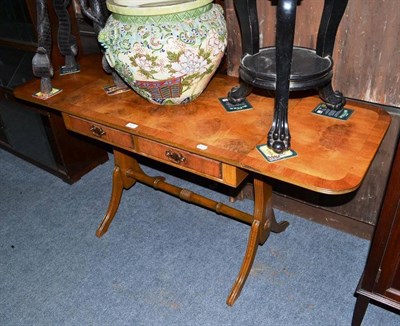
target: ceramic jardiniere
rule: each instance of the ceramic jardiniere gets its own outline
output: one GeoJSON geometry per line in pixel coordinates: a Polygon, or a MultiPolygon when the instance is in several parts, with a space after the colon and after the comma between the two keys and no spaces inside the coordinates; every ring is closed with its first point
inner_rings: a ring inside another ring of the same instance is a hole
{"type": "Polygon", "coordinates": [[[103,29],[99,34],[99,40],[106,50],[106,57],[108,62],[129,85],[138,93],[153,103],[162,104],[176,104],[187,103],[200,95],[215,72],[223,57],[227,42],[226,25],[222,9],[219,5],[213,4],[211,0],[183,0],[163,1],[107,0],[108,8],[112,13],[103,29]]]}

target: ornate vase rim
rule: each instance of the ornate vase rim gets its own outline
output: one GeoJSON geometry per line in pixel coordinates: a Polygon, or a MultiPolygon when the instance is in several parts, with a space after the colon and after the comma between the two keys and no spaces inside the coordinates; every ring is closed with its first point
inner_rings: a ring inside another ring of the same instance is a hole
{"type": "Polygon", "coordinates": [[[198,8],[206,5],[214,1],[212,0],[107,0],[107,7],[111,12],[123,15],[138,16],[150,16],[168,14],[176,13],[190,10],[198,8]]]}

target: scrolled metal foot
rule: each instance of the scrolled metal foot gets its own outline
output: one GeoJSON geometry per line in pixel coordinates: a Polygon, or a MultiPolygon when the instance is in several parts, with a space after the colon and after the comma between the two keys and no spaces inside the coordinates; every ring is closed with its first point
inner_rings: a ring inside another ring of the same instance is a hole
{"type": "Polygon", "coordinates": [[[268,147],[272,148],[274,152],[279,154],[289,149],[290,148],[290,144],[286,141],[274,140],[269,140],[268,143],[268,147]]]}
{"type": "Polygon", "coordinates": [[[286,107],[275,107],[274,118],[271,129],[268,134],[267,146],[277,153],[281,153],[285,151],[290,149],[290,141],[291,139],[288,124],[288,116],[286,107]]]}
{"type": "Polygon", "coordinates": [[[242,81],[241,80],[240,85],[233,87],[227,96],[230,103],[235,104],[242,103],[245,99],[251,92],[252,90],[252,86],[242,81]]]}
{"type": "Polygon", "coordinates": [[[330,95],[327,99],[324,99],[325,102],[328,107],[328,108],[333,109],[337,111],[341,110],[344,106],[346,104],[346,100],[341,92],[337,91],[334,92],[334,93],[330,95]]]}
{"type": "Polygon", "coordinates": [[[330,83],[328,85],[320,89],[319,88],[319,93],[320,97],[325,103],[329,109],[332,109],[338,111],[342,109],[346,103],[346,100],[342,93],[338,91],[334,91],[330,83]]]}

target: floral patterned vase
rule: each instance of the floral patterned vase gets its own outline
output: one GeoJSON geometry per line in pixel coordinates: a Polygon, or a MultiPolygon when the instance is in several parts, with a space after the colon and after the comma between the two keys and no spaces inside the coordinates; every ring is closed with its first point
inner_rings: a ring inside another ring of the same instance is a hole
{"type": "Polygon", "coordinates": [[[227,43],[226,25],[221,6],[212,3],[212,0],[166,0],[157,2],[153,1],[139,1],[119,0],[107,0],[107,7],[112,13],[105,26],[99,34],[98,39],[106,50],[105,56],[111,67],[139,94],[150,101],[157,104],[180,104],[190,102],[202,93],[221,62],[227,43]]]}

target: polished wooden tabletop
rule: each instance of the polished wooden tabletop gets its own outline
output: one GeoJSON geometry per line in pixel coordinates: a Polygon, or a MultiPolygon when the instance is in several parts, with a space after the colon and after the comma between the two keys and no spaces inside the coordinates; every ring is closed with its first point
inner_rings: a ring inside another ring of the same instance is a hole
{"type": "Polygon", "coordinates": [[[219,75],[215,76],[201,96],[189,104],[173,106],[161,106],[150,103],[132,91],[110,96],[104,92],[103,87],[111,84],[111,77],[103,72],[99,56],[95,55],[81,59],[81,73],[55,77],[52,81],[53,87],[62,88],[62,92],[47,100],[37,99],[31,95],[39,90],[39,80],[35,80],[17,88],[14,93],[17,98],[44,106],[149,139],[226,163],[253,172],[319,192],[331,194],[339,194],[353,191],[359,186],[369,167],[390,123],[390,116],[382,109],[375,106],[348,101],[346,108],[355,110],[349,120],[341,120],[317,115],[311,112],[322,101],[316,96],[292,99],[289,103],[289,123],[292,140],[292,147],[298,156],[276,162],[270,163],[262,156],[255,146],[265,144],[272,120],[274,101],[272,97],[251,94],[248,99],[253,109],[228,113],[221,104],[219,98],[225,97],[230,89],[239,82],[236,78],[219,75]],[[128,127],[129,122],[138,126],[134,129],[128,127]]]}

